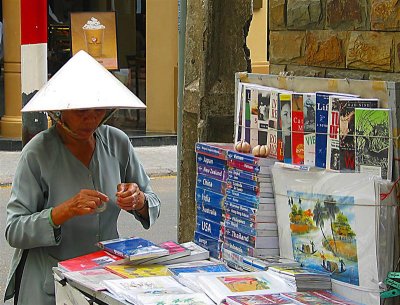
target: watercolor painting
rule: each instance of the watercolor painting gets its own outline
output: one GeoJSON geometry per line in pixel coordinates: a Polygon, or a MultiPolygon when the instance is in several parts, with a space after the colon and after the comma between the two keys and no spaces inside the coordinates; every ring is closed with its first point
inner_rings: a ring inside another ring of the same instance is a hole
{"type": "Polygon", "coordinates": [[[265,279],[260,277],[242,275],[238,276],[222,276],[217,279],[222,282],[231,292],[242,292],[260,290],[265,290],[270,289],[270,283],[265,279]]]}
{"type": "Polygon", "coordinates": [[[354,231],[355,225],[354,197],[350,196],[338,196],[289,191],[287,191],[288,204],[290,209],[289,218],[294,258],[305,266],[316,270],[329,272],[332,278],[337,280],[355,285],[359,285],[359,279],[356,235],[354,231]]]}

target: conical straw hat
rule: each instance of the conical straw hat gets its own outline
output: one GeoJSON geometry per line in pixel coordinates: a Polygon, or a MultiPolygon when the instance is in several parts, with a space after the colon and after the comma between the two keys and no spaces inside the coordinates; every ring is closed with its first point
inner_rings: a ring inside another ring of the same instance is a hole
{"type": "Polygon", "coordinates": [[[79,51],[39,90],[21,111],[24,112],[65,110],[95,108],[111,108],[134,109],[142,109],[146,108],[145,104],[123,84],[98,62],[84,51],[79,51]]]}

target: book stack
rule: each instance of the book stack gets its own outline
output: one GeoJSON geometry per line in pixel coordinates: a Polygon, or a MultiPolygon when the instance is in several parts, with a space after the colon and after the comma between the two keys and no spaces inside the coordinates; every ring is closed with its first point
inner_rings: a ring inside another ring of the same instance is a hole
{"type": "Polygon", "coordinates": [[[294,267],[272,266],[274,267],[269,267],[267,272],[269,272],[274,275],[283,279],[292,287],[297,291],[305,291],[318,289],[327,290],[331,289],[331,278],[329,273],[303,267],[294,267]]]}
{"type": "Polygon", "coordinates": [[[196,225],[194,240],[197,244],[209,250],[211,257],[217,258],[221,258],[221,246],[223,241],[224,219],[224,205],[226,189],[227,167],[226,155],[228,150],[233,148],[233,144],[207,143],[196,143],[197,176],[196,179],[196,204],[197,208],[196,225]]]}
{"type": "Polygon", "coordinates": [[[259,158],[252,155],[229,150],[227,153],[228,171],[227,186],[225,204],[226,213],[224,247],[224,258],[228,264],[235,268],[235,264],[244,269],[249,270],[243,260],[234,258],[239,256],[264,257],[275,255],[279,255],[279,244],[276,220],[275,202],[271,174],[271,168],[274,164],[276,160],[269,158],[259,158]]]}

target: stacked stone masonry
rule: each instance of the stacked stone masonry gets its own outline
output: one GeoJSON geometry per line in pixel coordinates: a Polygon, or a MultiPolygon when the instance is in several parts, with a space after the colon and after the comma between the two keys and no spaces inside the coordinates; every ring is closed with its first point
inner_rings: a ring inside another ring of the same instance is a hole
{"type": "Polygon", "coordinates": [[[277,74],[284,72],[290,75],[342,78],[366,79],[400,81],[400,10],[400,6],[397,0],[269,0],[269,17],[270,47],[269,51],[270,73],[277,74]]]}

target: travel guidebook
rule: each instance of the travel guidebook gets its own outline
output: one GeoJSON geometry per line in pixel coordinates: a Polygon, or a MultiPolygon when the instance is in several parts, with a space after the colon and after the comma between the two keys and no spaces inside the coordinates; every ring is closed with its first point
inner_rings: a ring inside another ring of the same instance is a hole
{"type": "Polygon", "coordinates": [[[303,266],[330,274],[332,279],[332,290],[345,297],[361,303],[374,304],[374,298],[379,299],[379,294],[370,291],[379,291],[379,280],[377,263],[376,232],[377,215],[375,207],[376,203],[375,183],[370,174],[364,173],[340,173],[323,171],[302,173],[277,167],[272,169],[276,194],[276,208],[281,256],[295,259],[300,262],[303,266]]]}
{"type": "Polygon", "coordinates": [[[158,245],[163,248],[168,250],[169,254],[168,255],[155,258],[141,260],[138,264],[153,264],[164,263],[170,260],[190,255],[190,250],[177,243],[173,241],[168,241],[158,244],[158,245]]]}
{"type": "Polygon", "coordinates": [[[169,254],[168,250],[161,247],[146,239],[139,237],[131,237],[129,238],[119,238],[111,240],[102,241],[98,243],[99,247],[107,251],[130,260],[134,260],[164,256],[169,254]]]}

